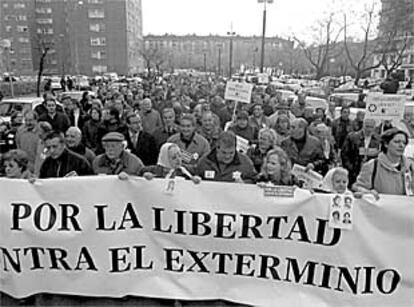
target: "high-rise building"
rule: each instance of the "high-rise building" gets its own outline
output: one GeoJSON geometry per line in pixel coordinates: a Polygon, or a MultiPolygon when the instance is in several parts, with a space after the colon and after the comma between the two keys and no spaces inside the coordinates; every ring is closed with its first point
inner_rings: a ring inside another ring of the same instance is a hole
{"type": "Polygon", "coordinates": [[[0,0],[0,40],[6,41],[7,48],[0,48],[2,64],[1,62],[2,71],[8,71],[12,72],[16,75],[23,75],[32,74],[33,70],[32,55],[32,51],[30,41],[29,23],[33,15],[33,1],[27,0],[0,0]]]}
{"type": "MultiPolygon", "coordinates": [[[[15,17],[7,23],[3,23],[6,31],[12,31],[13,35],[14,50],[21,50],[25,43],[24,50],[30,59],[30,64],[24,64],[36,72],[39,68],[40,62],[43,56],[44,72],[48,74],[80,74],[93,75],[108,72],[116,72],[120,74],[134,74],[143,68],[140,51],[143,46],[142,25],[142,9],[141,0],[0,0],[3,15],[15,17]]],[[[21,63],[27,57],[20,57],[16,65],[21,63]]]]}

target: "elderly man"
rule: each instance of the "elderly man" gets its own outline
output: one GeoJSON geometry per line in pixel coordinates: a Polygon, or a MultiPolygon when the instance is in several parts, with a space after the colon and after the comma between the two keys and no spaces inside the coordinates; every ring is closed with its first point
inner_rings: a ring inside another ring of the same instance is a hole
{"type": "Polygon", "coordinates": [[[63,133],[53,131],[45,137],[45,147],[48,155],[41,166],[39,178],[67,177],[77,175],[92,175],[93,172],[87,160],[82,156],[67,149],[65,143],[65,139],[63,133]]]}
{"type": "Polygon", "coordinates": [[[97,156],[93,162],[93,169],[96,174],[116,175],[124,172],[130,175],[138,175],[143,167],[144,166],[142,162],[138,157],[131,153],[127,152],[124,148],[124,143],[125,139],[124,135],[118,132],[111,132],[102,137],[102,143],[105,153],[97,156]]]}
{"type": "Polygon", "coordinates": [[[158,157],[158,149],[154,137],[150,134],[142,130],[142,122],[141,117],[137,114],[133,113],[129,113],[126,117],[126,123],[128,128],[127,133],[124,134],[127,144],[128,149],[130,149],[131,153],[135,155],[140,158],[144,165],[152,165],[156,164],[158,157]]]}
{"type": "Polygon", "coordinates": [[[208,142],[205,138],[195,131],[196,129],[195,125],[196,125],[194,116],[190,114],[186,114],[181,118],[180,123],[180,132],[172,136],[168,139],[168,142],[175,143],[180,147],[183,158],[183,162],[186,164],[195,164],[198,160],[200,158],[207,154],[210,150],[210,146],[208,142]]]}
{"type": "Polygon", "coordinates": [[[343,167],[349,171],[349,187],[355,182],[360,171],[363,163],[377,157],[380,152],[381,138],[375,131],[375,120],[371,119],[365,119],[363,123],[363,129],[349,134],[348,135],[345,140],[342,148],[341,155],[343,167]]]}
{"type": "Polygon", "coordinates": [[[140,114],[142,121],[143,130],[148,133],[152,134],[157,128],[162,127],[162,121],[159,112],[153,109],[151,100],[148,98],[144,98],[140,103],[140,114]]]}
{"type": "Polygon", "coordinates": [[[298,164],[304,166],[309,170],[322,171],[325,163],[322,145],[319,139],[309,134],[307,130],[308,125],[306,120],[302,118],[297,118],[291,122],[291,135],[281,142],[281,146],[289,156],[293,164],[298,164]]]}
{"type": "Polygon", "coordinates": [[[93,151],[85,146],[82,142],[82,134],[81,130],[77,127],[73,126],[68,128],[66,132],[66,144],[68,148],[69,149],[74,152],[84,157],[88,160],[89,164],[92,165],[93,161],[94,160],[96,156],[93,151]]]}
{"type": "Polygon", "coordinates": [[[16,147],[21,150],[25,151],[28,157],[28,166],[29,170],[34,171],[34,165],[36,158],[38,145],[40,140],[38,130],[38,116],[35,111],[29,110],[24,115],[24,124],[18,129],[15,137],[16,147]]]}
{"type": "Polygon", "coordinates": [[[205,180],[229,182],[248,183],[254,182],[254,179],[257,174],[252,161],[244,154],[236,151],[236,135],[232,132],[228,131],[221,134],[217,141],[216,147],[206,156],[202,157],[197,165],[194,173],[205,180]]]}
{"type": "Polygon", "coordinates": [[[211,111],[207,111],[203,113],[201,120],[201,126],[198,130],[199,133],[209,142],[210,146],[210,148],[214,148],[219,137],[222,132],[220,125],[216,125],[214,120],[214,116],[215,114],[211,111]]]}
{"type": "Polygon", "coordinates": [[[350,119],[349,120],[350,112],[350,108],[348,107],[343,107],[341,110],[341,114],[339,118],[335,119],[332,126],[332,133],[335,140],[336,145],[336,149],[340,150],[342,147],[346,137],[349,133],[353,131],[352,123],[350,119]]]}

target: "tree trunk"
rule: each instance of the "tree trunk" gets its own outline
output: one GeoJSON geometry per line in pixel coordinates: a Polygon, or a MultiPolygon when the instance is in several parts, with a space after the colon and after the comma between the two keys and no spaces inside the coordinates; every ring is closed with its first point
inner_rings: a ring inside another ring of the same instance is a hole
{"type": "Polygon", "coordinates": [[[44,65],[44,59],[46,55],[47,54],[42,54],[41,58],[40,59],[39,65],[39,69],[37,77],[37,83],[36,87],[37,97],[40,97],[40,93],[41,79],[43,73],[44,65]]]}

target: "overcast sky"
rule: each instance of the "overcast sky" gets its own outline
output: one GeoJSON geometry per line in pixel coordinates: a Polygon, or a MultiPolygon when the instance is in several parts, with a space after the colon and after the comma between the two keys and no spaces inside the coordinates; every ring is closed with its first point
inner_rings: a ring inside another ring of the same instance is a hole
{"type": "MultiPolygon", "coordinates": [[[[143,28],[144,34],[162,34],[169,33],[181,35],[194,33],[200,35],[216,34],[225,35],[233,23],[233,31],[241,35],[261,35],[263,4],[259,4],[256,0],[143,0],[143,28]]],[[[337,8],[346,6],[345,11],[351,7],[355,10],[363,11],[364,3],[376,0],[275,0],[268,6],[267,36],[277,36],[289,37],[293,33],[300,37],[309,36],[309,28],[328,11],[333,7],[337,8]]]]}

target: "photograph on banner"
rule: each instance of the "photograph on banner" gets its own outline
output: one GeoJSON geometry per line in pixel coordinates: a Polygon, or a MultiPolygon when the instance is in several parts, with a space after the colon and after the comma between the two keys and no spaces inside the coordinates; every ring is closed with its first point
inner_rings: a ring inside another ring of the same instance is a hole
{"type": "Polygon", "coordinates": [[[252,84],[246,83],[232,82],[230,81],[226,83],[225,96],[224,98],[227,100],[231,100],[238,101],[244,103],[250,103],[253,86],[252,84]]]}
{"type": "Polygon", "coordinates": [[[237,144],[236,142],[236,147],[237,151],[241,152],[245,154],[246,154],[249,148],[249,141],[246,139],[242,137],[238,136],[236,136],[237,144]]]}
{"type": "Polygon", "coordinates": [[[367,99],[365,115],[365,119],[374,119],[377,124],[383,121],[388,120],[392,121],[395,125],[399,123],[403,118],[404,114],[404,105],[406,100],[406,96],[402,95],[396,95],[376,93],[370,93],[367,95],[367,99]]]}
{"type": "Polygon", "coordinates": [[[296,164],[295,163],[292,169],[292,174],[296,176],[298,180],[303,181],[305,186],[306,187],[315,189],[316,188],[321,188],[322,186],[323,176],[318,173],[314,171],[306,171],[306,167],[296,164]]]}
{"type": "Polygon", "coordinates": [[[329,207],[329,228],[335,228],[348,230],[352,230],[353,218],[354,197],[350,194],[346,194],[342,195],[337,194],[337,195],[332,196],[329,207]]]}

